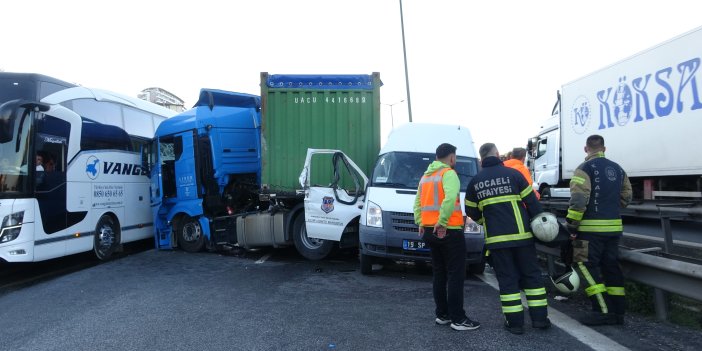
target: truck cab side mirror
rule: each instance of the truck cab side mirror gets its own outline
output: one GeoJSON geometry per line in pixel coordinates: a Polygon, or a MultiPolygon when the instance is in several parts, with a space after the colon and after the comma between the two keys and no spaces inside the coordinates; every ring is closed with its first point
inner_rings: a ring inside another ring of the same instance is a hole
{"type": "Polygon", "coordinates": [[[141,163],[141,167],[144,172],[149,178],[150,176],[150,164],[149,159],[151,146],[152,144],[148,143],[150,144],[144,144],[140,146],[141,163]]]}

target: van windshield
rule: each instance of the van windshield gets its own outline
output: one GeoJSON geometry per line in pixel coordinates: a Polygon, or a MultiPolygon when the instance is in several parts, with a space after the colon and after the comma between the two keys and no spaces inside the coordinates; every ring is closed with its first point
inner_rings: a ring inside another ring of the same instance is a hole
{"type": "MultiPolygon", "coordinates": [[[[372,174],[371,182],[371,186],[382,187],[388,187],[406,189],[417,189],[422,176],[431,162],[435,160],[435,155],[431,153],[395,152],[391,152],[379,156],[372,174]]],[[[457,163],[455,168],[459,176],[461,184],[460,191],[465,191],[466,186],[477,172],[477,159],[463,156],[457,156],[457,163]]]]}

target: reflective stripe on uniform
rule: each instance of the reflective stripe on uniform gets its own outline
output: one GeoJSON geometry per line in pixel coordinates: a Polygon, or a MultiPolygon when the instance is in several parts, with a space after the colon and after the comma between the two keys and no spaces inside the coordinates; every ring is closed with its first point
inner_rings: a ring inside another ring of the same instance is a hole
{"type": "Polygon", "coordinates": [[[470,207],[474,207],[474,208],[478,207],[478,204],[474,202],[467,200],[465,200],[465,205],[470,207]]]}
{"type": "Polygon", "coordinates": [[[606,287],[607,292],[609,295],[616,296],[625,296],[625,288],[623,287],[606,287]]]}
{"type": "Polygon", "coordinates": [[[509,301],[521,300],[521,294],[519,293],[513,293],[515,294],[510,294],[500,295],[500,300],[504,302],[509,301]]]}
{"type": "Polygon", "coordinates": [[[568,213],[566,218],[572,219],[578,221],[582,220],[584,213],[585,212],[583,212],[570,209],[569,208],[568,213]]]}
{"type": "Polygon", "coordinates": [[[585,182],[585,178],[577,176],[573,176],[570,182],[576,184],[584,184],[585,182]]]}
{"type": "Polygon", "coordinates": [[[502,306],[502,309],[503,313],[514,313],[523,312],[524,309],[522,305],[520,304],[521,305],[509,306],[502,306]]]}
{"type": "Polygon", "coordinates": [[[591,295],[600,294],[604,292],[608,292],[604,284],[596,284],[585,289],[585,291],[588,297],[589,297],[593,296],[591,295]]]}
{"type": "Polygon", "coordinates": [[[522,199],[517,195],[504,195],[506,196],[501,196],[489,198],[481,201],[478,203],[478,207],[481,211],[485,206],[500,203],[514,201],[519,201],[522,199]]]}
{"type": "Polygon", "coordinates": [[[540,299],[538,300],[528,300],[527,303],[529,307],[541,307],[546,306],[548,305],[547,300],[548,299],[540,299]]]}
{"type": "Polygon", "coordinates": [[[536,289],[524,289],[525,294],[528,296],[538,295],[542,295],[546,294],[546,292],[545,288],[538,288],[536,289]]]}
{"type": "Polygon", "coordinates": [[[580,225],[578,228],[579,231],[584,232],[619,232],[623,231],[623,226],[619,225],[620,226],[588,226],[580,225]]]}
{"type": "Polygon", "coordinates": [[[519,233],[524,233],[524,227],[522,218],[520,210],[516,201],[512,201],[511,203],[513,208],[514,216],[518,226],[518,229],[519,233]]]}
{"type": "MultiPolygon", "coordinates": [[[[491,244],[509,241],[523,240],[532,238],[533,236],[531,232],[524,232],[526,233],[515,234],[511,234],[499,235],[491,237],[486,238],[486,244],[491,244]]],[[[487,233],[487,229],[486,230],[487,233]]]]}
{"type": "Polygon", "coordinates": [[[607,225],[612,226],[617,225],[621,225],[623,224],[621,219],[602,220],[598,219],[585,219],[580,222],[580,225],[607,225]]]}
{"type": "Polygon", "coordinates": [[[590,296],[595,295],[599,305],[602,313],[608,313],[608,309],[602,293],[606,291],[606,289],[603,284],[598,284],[596,283],[584,264],[582,262],[578,262],[578,267],[590,287],[586,288],[586,292],[589,298],[590,296]],[[599,292],[592,292],[592,290],[599,290],[597,289],[592,289],[591,291],[592,293],[588,292],[588,290],[598,285],[601,286],[603,290],[599,292]]]}
{"type": "Polygon", "coordinates": [[[533,190],[531,186],[530,186],[526,188],[520,193],[520,197],[523,198],[527,197],[529,194],[533,192],[533,190]]]}

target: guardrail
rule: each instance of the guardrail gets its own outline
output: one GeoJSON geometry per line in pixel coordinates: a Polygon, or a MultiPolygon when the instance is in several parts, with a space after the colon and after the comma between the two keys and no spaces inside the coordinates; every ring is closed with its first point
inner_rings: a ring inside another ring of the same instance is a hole
{"type": "MultiPolygon", "coordinates": [[[[649,249],[637,250],[619,249],[620,260],[625,278],[650,286],[654,288],[654,304],[657,317],[662,320],[667,320],[669,312],[669,300],[666,292],[672,293],[687,297],[702,302],[702,265],[648,254],[641,251],[652,251],[649,249]]],[[[537,244],[537,250],[548,255],[549,274],[554,275],[554,257],[560,256],[560,249],[552,248],[537,244]]]]}

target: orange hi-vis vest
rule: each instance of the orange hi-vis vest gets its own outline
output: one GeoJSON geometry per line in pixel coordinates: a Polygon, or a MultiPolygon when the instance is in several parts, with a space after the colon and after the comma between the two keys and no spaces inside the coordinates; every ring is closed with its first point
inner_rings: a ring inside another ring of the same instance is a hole
{"type": "MultiPolygon", "coordinates": [[[[443,188],[443,174],[452,168],[441,168],[429,176],[424,175],[420,182],[420,193],[421,221],[423,226],[434,226],[438,222],[440,214],[440,208],[445,196],[443,188]]],[[[447,226],[464,226],[463,216],[460,204],[460,193],[456,197],[454,209],[448,220],[447,226]]]]}

